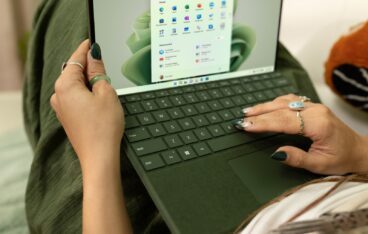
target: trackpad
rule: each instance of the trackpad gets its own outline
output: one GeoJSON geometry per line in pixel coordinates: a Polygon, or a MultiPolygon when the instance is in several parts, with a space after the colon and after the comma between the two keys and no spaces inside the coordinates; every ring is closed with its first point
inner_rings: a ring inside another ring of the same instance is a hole
{"type": "Polygon", "coordinates": [[[230,166],[240,178],[244,184],[253,194],[260,203],[264,203],[272,199],[293,187],[314,179],[318,178],[316,175],[302,170],[292,168],[281,163],[271,159],[270,155],[274,152],[271,148],[270,150],[262,151],[240,157],[229,161],[230,166]]]}

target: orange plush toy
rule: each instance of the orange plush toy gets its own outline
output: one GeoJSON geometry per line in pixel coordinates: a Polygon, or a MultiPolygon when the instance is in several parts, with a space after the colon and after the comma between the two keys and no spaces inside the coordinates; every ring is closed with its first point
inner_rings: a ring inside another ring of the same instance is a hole
{"type": "Polygon", "coordinates": [[[357,108],[368,111],[368,22],[366,22],[356,27],[348,34],[339,39],[332,49],[330,56],[326,64],[325,81],[332,89],[336,93],[345,100],[357,108]]]}

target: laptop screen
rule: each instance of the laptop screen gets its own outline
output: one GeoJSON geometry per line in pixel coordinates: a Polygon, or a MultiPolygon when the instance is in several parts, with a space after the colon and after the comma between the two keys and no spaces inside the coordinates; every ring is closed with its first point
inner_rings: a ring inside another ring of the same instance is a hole
{"type": "Polygon", "coordinates": [[[94,0],[96,40],[100,44],[107,72],[112,79],[112,84],[119,94],[129,94],[175,87],[265,73],[274,71],[275,65],[280,16],[282,0],[149,0],[136,0],[132,1],[120,0],[94,0]]]}

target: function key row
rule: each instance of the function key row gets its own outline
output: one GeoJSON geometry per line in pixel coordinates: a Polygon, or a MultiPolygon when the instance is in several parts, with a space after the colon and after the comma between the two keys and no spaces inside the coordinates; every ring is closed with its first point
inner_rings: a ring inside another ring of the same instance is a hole
{"type": "MultiPolygon", "coordinates": [[[[201,91],[219,88],[224,89],[222,88],[229,86],[233,86],[230,88],[239,87],[234,85],[239,85],[243,83],[246,92],[250,92],[257,91],[269,88],[274,88],[289,85],[290,82],[287,79],[280,77],[273,79],[268,79],[272,76],[264,76],[269,78],[257,77],[252,77],[237,79],[226,81],[222,81],[212,82],[205,84],[201,84],[191,85],[184,87],[179,87],[166,90],[162,90],[154,92],[150,92],[141,94],[129,95],[124,98],[123,103],[128,102],[134,102],[168,96],[201,91]]],[[[223,92],[229,96],[234,95],[231,93],[235,90],[228,91],[226,90],[223,92]]],[[[239,91],[239,89],[236,90],[239,91]]]]}

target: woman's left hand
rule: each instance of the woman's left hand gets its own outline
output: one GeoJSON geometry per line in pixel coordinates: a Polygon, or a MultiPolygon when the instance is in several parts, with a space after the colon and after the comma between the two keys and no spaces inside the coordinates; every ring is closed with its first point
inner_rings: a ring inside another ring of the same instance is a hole
{"type": "Polygon", "coordinates": [[[254,107],[244,110],[246,117],[243,121],[238,124],[238,128],[242,128],[246,131],[255,133],[264,132],[276,132],[288,134],[297,134],[301,133],[313,141],[312,145],[308,152],[302,150],[291,146],[286,146],[279,148],[272,158],[283,162],[291,166],[305,169],[315,173],[324,174],[368,173],[368,138],[359,135],[346,125],[331,112],[325,105],[308,102],[304,102],[305,108],[300,109],[300,116],[296,111],[289,109],[289,104],[293,102],[297,102],[301,103],[301,97],[293,95],[287,95],[275,99],[274,101],[258,105],[254,107]]]}
{"type": "MultiPolygon", "coordinates": [[[[92,79],[97,75],[105,75],[105,70],[104,65],[101,59],[101,52],[99,46],[94,44],[94,59],[89,51],[90,51],[89,41],[84,41],[68,61],[80,63],[85,69],[77,65],[69,64],[55,83],[55,93],[51,98],[51,104],[69,139],[80,160],[82,168],[87,164],[92,163],[97,163],[103,160],[107,160],[108,155],[115,157],[119,156],[121,140],[123,136],[124,128],[124,117],[123,110],[116,93],[112,86],[104,80],[96,82],[91,91],[88,87],[88,81],[92,79]]],[[[118,160],[114,158],[114,162],[118,160]]]]}

